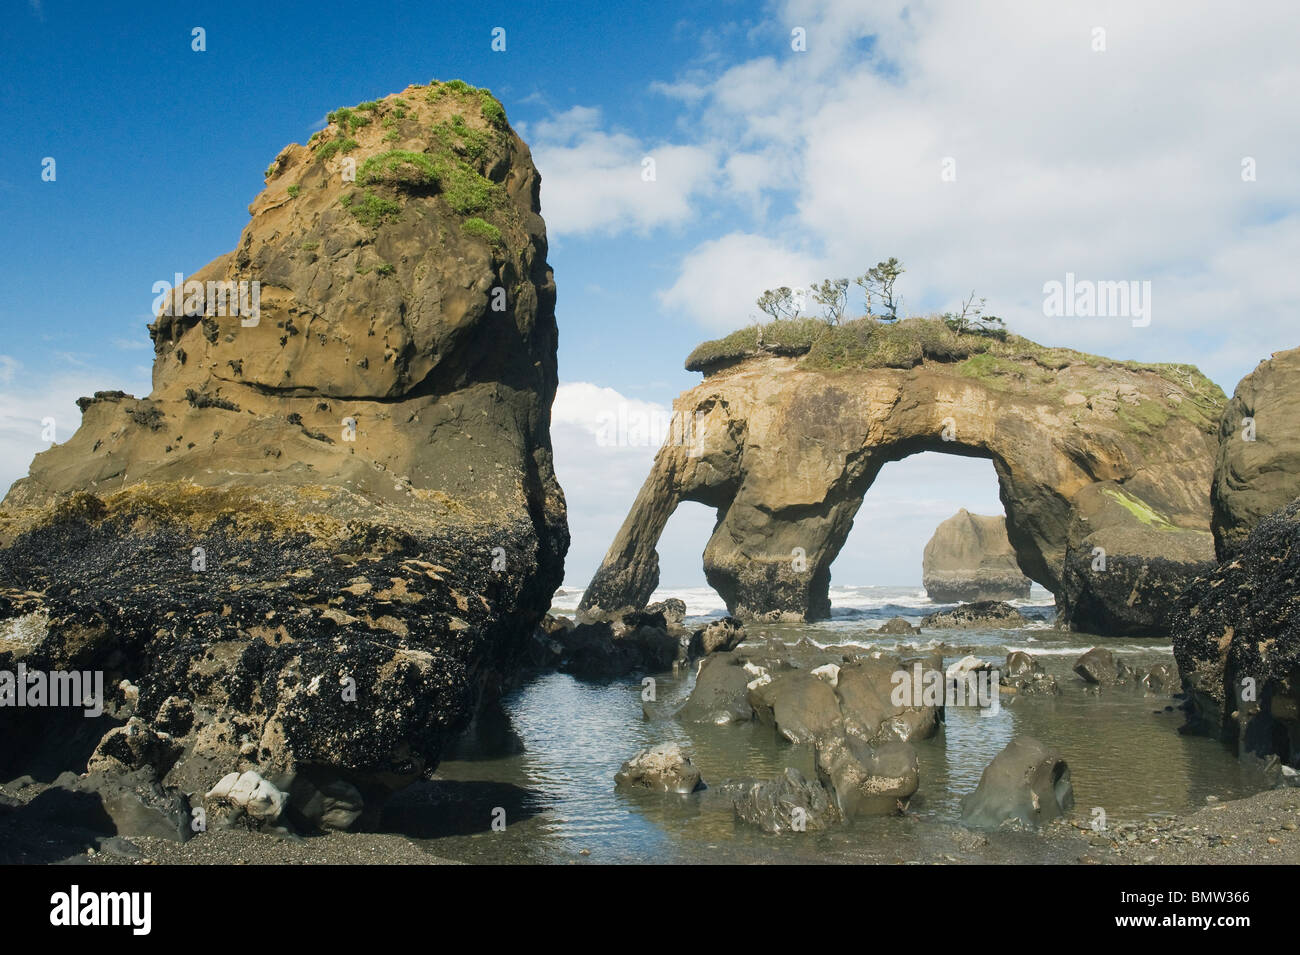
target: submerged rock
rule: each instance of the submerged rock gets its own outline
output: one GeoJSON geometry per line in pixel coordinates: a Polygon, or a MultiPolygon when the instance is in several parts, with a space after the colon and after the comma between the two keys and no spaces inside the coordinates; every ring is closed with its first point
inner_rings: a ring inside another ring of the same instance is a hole
{"type": "Polygon", "coordinates": [[[677,713],[678,719],[693,723],[721,724],[750,722],[754,717],[754,710],[749,701],[749,684],[761,674],[745,668],[744,662],[730,653],[723,652],[711,655],[703,660],[691,693],[687,701],[677,713]]]}
{"type": "Polygon", "coordinates": [[[666,793],[689,794],[705,787],[699,771],[677,743],[662,743],[650,748],[641,750],[623,765],[615,777],[616,785],[621,788],[647,790],[666,793]]]}
{"type": "Polygon", "coordinates": [[[964,824],[977,828],[1026,827],[1036,828],[1063,815],[1074,806],[1074,798],[1068,765],[1058,754],[1031,737],[1018,737],[1006,746],[985,769],[976,791],[962,798],[961,813],[964,824]]]}
{"type": "Polygon", "coordinates": [[[1109,686],[1127,682],[1132,673],[1129,667],[1105,648],[1093,648],[1079,657],[1071,669],[1090,685],[1109,686]]]}
{"type": "Polygon", "coordinates": [[[839,811],[825,787],[816,780],[809,781],[798,769],[788,767],[780,777],[735,784],[742,790],[733,800],[736,819],[743,823],[755,826],[768,833],[797,832],[827,829],[840,821],[839,811]]]}
{"type": "Polygon", "coordinates": [[[932,601],[939,603],[1025,599],[1029,597],[1031,582],[1019,569],[1015,552],[1007,536],[1004,516],[974,515],[963,508],[955,515],[942,522],[926,545],[923,555],[923,585],[932,601]]]}
{"type": "Polygon", "coordinates": [[[1055,678],[1046,672],[1039,662],[1029,654],[1022,651],[1012,651],[1008,656],[1001,672],[1001,684],[1014,688],[1018,697],[1053,697],[1061,695],[1061,691],[1055,678]]]}
{"type": "Polygon", "coordinates": [[[877,629],[876,633],[887,634],[911,634],[917,632],[919,628],[915,627],[902,617],[895,616],[887,620],[877,629]]]}
{"type": "Polygon", "coordinates": [[[1002,629],[1022,627],[1028,622],[1027,618],[1011,605],[1000,601],[980,601],[961,605],[949,611],[937,611],[927,615],[921,621],[921,628],[942,629],[972,629],[983,628],[1002,629]]]}
{"type": "Polygon", "coordinates": [[[866,816],[891,814],[903,810],[919,785],[918,755],[910,744],[892,739],[873,746],[854,737],[841,736],[827,738],[818,744],[816,752],[817,778],[830,790],[838,810],[845,819],[866,816]]]}

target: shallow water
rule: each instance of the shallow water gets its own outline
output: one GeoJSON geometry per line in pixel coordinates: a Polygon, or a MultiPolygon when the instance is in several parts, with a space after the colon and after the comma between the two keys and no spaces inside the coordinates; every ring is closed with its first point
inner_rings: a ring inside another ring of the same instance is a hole
{"type": "MultiPolygon", "coordinates": [[[[1136,667],[1172,660],[1167,640],[1106,640],[1053,630],[1045,623],[1018,630],[939,632],[879,639],[870,631],[895,613],[915,621],[937,607],[909,588],[842,588],[840,605],[832,620],[810,625],[751,625],[750,638],[774,636],[791,643],[806,637],[820,644],[858,644],[911,651],[942,646],[946,664],[970,653],[1000,664],[1011,649],[1028,650],[1061,683],[1061,698],[1018,700],[991,715],[974,708],[948,707],[946,724],[933,739],[916,743],[922,780],[906,817],[873,820],[823,833],[768,835],[734,823],[731,802],[715,788],[724,779],[778,775],[788,765],[812,775],[812,750],[783,743],[769,726],[701,726],[678,723],[670,714],[689,692],[693,676],[657,675],[657,702],[643,715],[640,679],[609,685],[584,683],[564,674],[548,674],[508,696],[504,706],[519,745],[504,754],[443,761],[434,780],[399,796],[392,819],[439,857],[480,862],[658,862],[906,860],[951,846],[962,795],[974,789],[986,764],[1016,735],[1031,735],[1059,750],[1070,766],[1078,816],[1085,820],[1100,806],[1110,825],[1199,808],[1210,795],[1229,799],[1258,791],[1263,784],[1216,741],[1177,734],[1182,718],[1171,698],[1119,688],[1090,694],[1070,669],[1077,656],[1101,643],[1136,667]],[[689,797],[615,791],[613,774],[638,749],[665,741],[682,742],[712,789],[689,797]],[[504,831],[492,831],[493,812],[506,821],[504,831]]],[[[1038,848],[1031,837],[1015,842],[1010,861],[1033,861],[1038,848]]],[[[1051,597],[1042,592],[1021,607],[1050,616],[1051,597]]],[[[722,610],[688,598],[689,610],[713,616],[722,610]]],[[[556,612],[570,609],[558,598],[556,612]]]]}

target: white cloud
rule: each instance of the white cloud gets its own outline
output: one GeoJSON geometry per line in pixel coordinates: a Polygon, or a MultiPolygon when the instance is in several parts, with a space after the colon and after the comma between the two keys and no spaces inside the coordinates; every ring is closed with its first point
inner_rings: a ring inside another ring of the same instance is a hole
{"type": "Polygon", "coordinates": [[[551,435],[557,476],[565,492],[572,543],[566,562],[565,581],[568,586],[585,587],[630,508],[650,468],[661,441],[637,423],[668,419],[671,412],[669,405],[628,398],[614,389],[587,382],[560,383],[552,409],[551,435]]]}
{"type": "Polygon", "coordinates": [[[811,256],[764,236],[744,233],[733,233],[701,244],[686,257],[676,281],[659,296],[665,308],[690,316],[712,330],[726,332],[748,324],[761,315],[754,301],[765,288],[777,286],[803,287],[822,275],[822,266],[811,256]]]}
{"type": "Polygon", "coordinates": [[[851,0],[788,0],[753,35],[771,40],[770,51],[723,68],[712,51],[680,77],[657,77],[649,87],[682,103],[681,143],[649,149],[625,133],[602,131],[598,112],[582,108],[556,118],[540,149],[548,222],[558,215],[560,232],[643,230],[677,224],[742,199],[754,221],[717,217],[730,232],[688,251],[662,301],[716,331],[746,322],[757,289],[830,275],[856,275],[878,259],[897,254],[909,269],[899,286],[909,310],[944,309],[975,289],[1018,331],[1049,341],[1128,357],[1195,361],[1229,388],[1246,370],[1235,357],[1297,345],[1293,326],[1300,271],[1285,265],[1300,253],[1300,189],[1293,144],[1300,140],[1300,68],[1293,53],[1300,8],[1285,2],[1252,4],[1249,17],[1229,2],[1062,5],[1032,2],[860,4],[851,0]],[[1152,280],[1155,310],[1150,328],[1134,329],[1128,321],[1069,321],[1042,316],[1042,284],[1068,272],[1098,280],[1152,280]],[[636,163],[645,152],[680,159],[675,173],[661,160],[658,194],[642,188],[636,163]],[[789,51],[790,25],[807,30],[808,53],[789,51]],[[1242,181],[1243,157],[1257,163],[1257,182],[1242,181]],[[956,161],[956,181],[940,179],[945,157],[956,161]],[[1094,28],[1105,29],[1105,52],[1093,52],[1094,28]]]}
{"type": "Polygon", "coordinates": [[[681,226],[697,216],[697,196],[704,190],[716,186],[719,174],[712,146],[645,143],[626,133],[602,131],[599,110],[577,106],[546,121],[537,123],[528,131],[535,163],[542,176],[542,206],[550,234],[557,237],[625,231],[644,232],[655,228],[681,226]],[[653,160],[653,181],[645,178],[646,160],[653,160]]]}
{"type": "MultiPolygon", "coordinates": [[[[536,147],[547,219],[559,234],[643,232],[694,220],[721,223],[715,235],[681,251],[677,272],[660,292],[661,306],[720,334],[750,322],[761,289],[860,272],[879,259],[896,254],[908,269],[899,286],[909,312],[952,307],[973,289],[1017,331],[1042,341],[1121,357],[1196,363],[1230,393],[1239,378],[1274,351],[1300,345],[1295,315],[1300,286],[1300,184],[1294,146],[1300,139],[1300,62],[1293,57],[1300,7],[1280,0],[1251,4],[1249,15],[1224,0],[1067,5],[1032,2],[862,4],[851,0],[786,0],[749,36],[772,42],[768,49],[738,63],[715,44],[683,75],[654,77],[649,89],[681,103],[675,143],[648,145],[631,133],[608,129],[594,109],[556,116],[536,147]],[[1085,279],[1152,281],[1152,323],[1139,329],[1126,320],[1044,317],[1043,284],[1068,272],[1085,279]],[[659,180],[666,196],[640,190],[639,158],[676,148],[691,172],[659,180]],[[788,33],[795,24],[807,30],[808,53],[789,51],[788,33]],[[1246,156],[1257,165],[1257,182],[1241,179],[1246,156]],[[940,178],[947,156],[956,161],[956,181],[940,178]],[[1092,51],[1096,27],[1105,29],[1106,51],[1092,51]]],[[[987,463],[926,456],[888,467],[864,500],[855,531],[833,570],[838,582],[908,583],[919,579],[919,554],[934,525],[960,507],[998,514],[995,476],[987,463]]],[[[584,586],[646,475],[653,453],[594,447],[591,411],[568,409],[557,423],[557,468],[570,495],[576,549],[569,580],[584,586]]],[[[664,557],[664,579],[682,580],[668,565],[698,569],[698,552],[664,557]]],[[[610,400],[610,389],[582,393],[575,384],[566,395],[579,404],[610,400]]]]}

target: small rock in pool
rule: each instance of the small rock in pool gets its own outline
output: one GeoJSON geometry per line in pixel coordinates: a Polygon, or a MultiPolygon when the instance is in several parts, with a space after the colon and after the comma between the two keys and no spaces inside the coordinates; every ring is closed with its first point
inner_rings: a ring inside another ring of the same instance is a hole
{"type": "Polygon", "coordinates": [[[669,793],[687,794],[705,788],[700,772],[677,743],[663,743],[640,751],[623,765],[615,777],[616,786],[627,789],[640,789],[669,793]]]}

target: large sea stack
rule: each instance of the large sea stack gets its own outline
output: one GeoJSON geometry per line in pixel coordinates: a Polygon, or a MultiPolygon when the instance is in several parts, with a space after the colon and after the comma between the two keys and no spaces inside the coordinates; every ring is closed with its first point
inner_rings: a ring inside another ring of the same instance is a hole
{"type": "Polygon", "coordinates": [[[564,500],[553,471],[548,419],[556,385],[555,293],[532,158],[490,93],[455,81],[421,86],[331,114],[326,129],[275,156],[237,247],[192,275],[156,307],[152,393],[143,398],[107,391],[81,400],[82,425],[69,440],[37,456],[27,478],[13,485],[0,516],[0,669],[104,671],[108,712],[97,720],[73,710],[5,709],[0,772],[51,778],[61,770],[142,773],[194,802],[229,773],[254,773],[289,797],[285,813],[347,825],[385,793],[433,769],[447,740],[512,676],[520,650],[560,582],[568,538],[564,500]]]}
{"type": "Polygon", "coordinates": [[[718,519],[703,556],[706,578],[736,616],[812,620],[828,617],[831,565],[848,537],[858,507],[883,465],[926,450],[990,459],[998,478],[1008,537],[1021,571],[1054,593],[1063,619],[1075,628],[1106,635],[1166,634],[1168,613],[1184,585],[1214,565],[1209,493],[1224,393],[1191,365],[1141,364],[1040,345],[1015,335],[959,333],[939,319],[912,318],[890,323],[866,318],[832,326],[818,320],[778,321],[703,344],[686,361],[706,377],[674,402],[679,416],[630,512],[585,593],[580,610],[591,615],[644,605],[658,580],[657,539],[680,500],[694,500],[716,509],[718,519]]]}
{"type": "Polygon", "coordinates": [[[939,525],[923,551],[923,584],[931,600],[938,602],[984,601],[1002,601],[1028,598],[1032,582],[1020,572],[1014,551],[1007,536],[1004,517],[972,514],[963,508],[939,525]]]}

